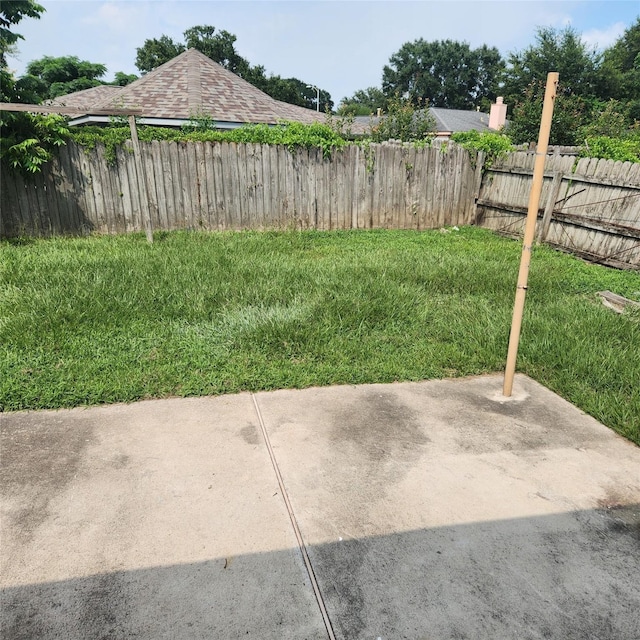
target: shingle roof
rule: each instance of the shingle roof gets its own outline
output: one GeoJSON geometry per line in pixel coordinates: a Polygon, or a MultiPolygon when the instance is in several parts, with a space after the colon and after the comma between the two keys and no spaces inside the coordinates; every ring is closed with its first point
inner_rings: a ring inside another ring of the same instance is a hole
{"type": "Polygon", "coordinates": [[[60,107],[77,107],[80,109],[90,109],[106,99],[114,96],[123,90],[124,87],[109,85],[100,85],[91,88],[64,95],[51,100],[47,104],[60,107]]]}
{"type": "Polygon", "coordinates": [[[213,61],[195,49],[189,49],[141,78],[102,99],[91,107],[103,109],[114,108],[142,108],[142,118],[187,120],[195,115],[207,115],[217,122],[274,124],[282,120],[294,120],[308,123],[325,121],[324,114],[275,100],[257,88],[213,61]]]}
{"type": "MultiPolygon", "coordinates": [[[[488,131],[489,114],[473,111],[451,109],[434,107],[430,107],[429,111],[435,120],[437,132],[460,132],[472,130],[488,131]]],[[[379,122],[380,118],[377,116],[359,116],[354,119],[360,126],[368,129],[379,122]]]]}
{"type": "Polygon", "coordinates": [[[473,111],[430,107],[430,113],[435,118],[438,131],[462,132],[473,130],[488,131],[489,114],[473,111]]]}

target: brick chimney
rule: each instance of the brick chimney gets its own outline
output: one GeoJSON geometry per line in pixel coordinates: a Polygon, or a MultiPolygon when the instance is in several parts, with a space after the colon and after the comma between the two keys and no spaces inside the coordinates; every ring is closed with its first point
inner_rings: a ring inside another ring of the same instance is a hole
{"type": "Polygon", "coordinates": [[[507,105],[503,104],[503,97],[497,97],[496,103],[491,105],[489,121],[489,128],[493,130],[498,130],[505,126],[506,121],[507,105]]]}

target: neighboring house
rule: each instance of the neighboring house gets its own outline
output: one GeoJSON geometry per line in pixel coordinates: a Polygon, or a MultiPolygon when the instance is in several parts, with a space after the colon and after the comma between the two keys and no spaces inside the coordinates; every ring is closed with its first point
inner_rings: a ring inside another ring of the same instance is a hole
{"type": "MultiPolygon", "coordinates": [[[[195,49],[189,49],[130,84],[122,87],[109,85],[103,85],[59,97],[49,102],[51,106],[77,107],[86,113],[70,119],[70,126],[89,124],[108,124],[111,116],[94,114],[97,110],[122,109],[140,109],[143,113],[136,119],[140,124],[179,127],[196,117],[210,117],[219,129],[231,129],[247,124],[276,124],[283,121],[295,121],[307,124],[326,121],[326,114],[276,100],[195,49]]],[[[476,129],[481,131],[490,130],[490,116],[481,112],[436,108],[429,109],[436,122],[438,137],[448,137],[454,132],[476,129]]],[[[355,135],[365,135],[380,118],[365,116],[355,118],[351,131],[355,135]]],[[[497,129],[505,124],[506,108],[498,97],[498,104],[491,107],[500,107],[497,122],[502,122],[492,128],[497,129]]]]}
{"type": "Polygon", "coordinates": [[[70,126],[109,123],[109,116],[91,114],[92,109],[142,109],[138,120],[139,124],[179,127],[195,117],[202,116],[211,118],[219,129],[232,129],[249,123],[256,124],[262,123],[272,125],[284,120],[308,123],[325,122],[325,114],[276,100],[196,50],[189,49],[125,87],[103,86],[58,97],[50,103],[55,106],[79,106],[86,110],[86,114],[70,119],[70,126]]]}
{"type": "MultiPolygon", "coordinates": [[[[491,107],[491,113],[487,114],[478,111],[451,109],[436,107],[430,107],[429,112],[435,121],[437,138],[448,138],[454,133],[475,130],[483,132],[500,130],[507,124],[506,115],[507,106],[503,104],[503,100],[500,96],[491,107]]],[[[379,122],[381,116],[359,116],[355,118],[355,123],[360,127],[370,128],[379,122]]]]}

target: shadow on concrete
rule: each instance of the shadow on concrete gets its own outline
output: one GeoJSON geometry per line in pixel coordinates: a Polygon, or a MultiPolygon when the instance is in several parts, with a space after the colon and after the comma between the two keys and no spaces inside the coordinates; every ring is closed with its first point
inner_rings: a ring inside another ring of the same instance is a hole
{"type": "MultiPolygon", "coordinates": [[[[309,547],[309,553],[337,639],[381,638],[499,640],[551,638],[561,640],[638,640],[640,629],[640,504],[420,530],[367,538],[345,540],[309,547]]],[[[48,583],[9,587],[2,592],[2,638],[17,640],[120,638],[272,638],[313,639],[327,637],[313,611],[303,614],[308,601],[309,581],[301,571],[300,580],[292,584],[289,572],[279,570],[289,563],[291,549],[180,565],[127,570],[48,583]]]]}

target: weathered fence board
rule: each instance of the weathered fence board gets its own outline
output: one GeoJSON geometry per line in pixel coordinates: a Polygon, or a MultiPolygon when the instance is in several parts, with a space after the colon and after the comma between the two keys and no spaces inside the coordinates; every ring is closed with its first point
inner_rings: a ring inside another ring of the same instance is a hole
{"type": "MultiPolygon", "coordinates": [[[[2,171],[0,190],[0,236],[102,233],[119,233],[144,230],[144,193],[154,229],[202,229],[206,230],[290,228],[303,229],[395,228],[420,229],[477,223],[500,232],[516,235],[523,229],[535,156],[528,152],[514,152],[482,173],[482,165],[472,162],[468,152],[454,145],[421,148],[390,143],[345,147],[325,159],[320,149],[290,151],[286,147],[256,144],[160,142],[141,143],[140,168],[128,145],[116,151],[116,164],[108,164],[103,146],[85,150],[71,141],[41,173],[28,179],[2,171]]],[[[562,174],[545,239],[548,243],[614,266],[640,267],[640,165],[550,154],[546,163],[540,217],[551,195],[554,173],[562,174]]]]}
{"type": "MultiPolygon", "coordinates": [[[[559,171],[562,180],[557,199],[553,204],[550,223],[544,241],[552,245],[597,262],[623,268],[640,268],[640,165],[587,158],[576,161],[576,157],[548,156],[545,168],[545,177],[541,199],[541,217],[552,193],[551,189],[554,174],[559,171]]],[[[521,235],[524,226],[535,156],[525,151],[511,154],[486,172],[478,201],[478,224],[509,235],[521,235]]]]}

